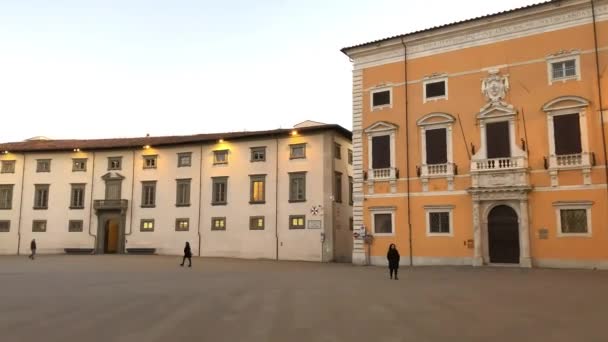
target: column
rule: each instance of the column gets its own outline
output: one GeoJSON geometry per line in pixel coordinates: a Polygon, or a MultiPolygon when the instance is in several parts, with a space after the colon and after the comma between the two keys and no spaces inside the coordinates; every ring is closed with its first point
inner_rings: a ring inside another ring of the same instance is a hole
{"type": "Polygon", "coordinates": [[[531,262],[530,253],[530,235],[529,231],[528,208],[528,203],[527,199],[521,199],[520,202],[520,220],[519,226],[520,248],[520,267],[526,267],[528,268],[532,266],[531,262]]]}
{"type": "Polygon", "coordinates": [[[482,250],[481,239],[482,233],[481,235],[480,213],[479,215],[480,209],[480,203],[478,200],[474,200],[473,205],[473,215],[474,237],[474,253],[473,266],[482,266],[483,264],[482,250]]]}

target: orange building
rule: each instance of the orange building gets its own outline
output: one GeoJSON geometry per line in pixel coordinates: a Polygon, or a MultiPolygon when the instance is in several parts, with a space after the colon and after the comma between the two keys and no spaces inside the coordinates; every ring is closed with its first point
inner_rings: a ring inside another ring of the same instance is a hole
{"type": "Polygon", "coordinates": [[[402,264],[425,265],[466,265],[511,264],[523,267],[547,267],[608,268],[608,172],[607,168],[608,104],[608,0],[564,0],[552,1],[341,49],[353,62],[354,223],[355,235],[353,263],[385,264],[388,245],[395,242],[402,256],[402,264]]]}

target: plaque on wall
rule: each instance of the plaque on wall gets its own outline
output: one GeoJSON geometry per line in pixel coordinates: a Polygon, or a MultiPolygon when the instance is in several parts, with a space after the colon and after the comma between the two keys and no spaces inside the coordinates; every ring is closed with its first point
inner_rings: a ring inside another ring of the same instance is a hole
{"type": "Polygon", "coordinates": [[[548,239],[548,230],[545,228],[543,228],[538,230],[538,238],[544,240],[548,239]]]}
{"type": "Polygon", "coordinates": [[[321,229],[321,220],[308,220],[308,228],[311,229],[321,229]]]}

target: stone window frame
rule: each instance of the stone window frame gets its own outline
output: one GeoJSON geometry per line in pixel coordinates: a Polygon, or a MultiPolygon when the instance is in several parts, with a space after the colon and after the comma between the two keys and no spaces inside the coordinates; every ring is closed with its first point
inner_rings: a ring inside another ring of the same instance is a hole
{"type": "Polygon", "coordinates": [[[150,181],[141,181],[142,194],[140,206],[142,208],[152,208],[156,207],[157,182],[156,180],[152,180],[150,181]],[[151,201],[153,203],[147,203],[146,200],[146,188],[148,187],[152,187],[153,191],[151,201]]]}
{"type": "Polygon", "coordinates": [[[70,198],[69,209],[73,210],[74,209],[84,209],[85,205],[86,189],[86,183],[71,183],[70,194],[70,198]],[[75,190],[81,190],[82,194],[80,200],[81,204],[80,205],[76,205],[75,200],[75,190]]]}
{"type": "Polygon", "coordinates": [[[290,160],[297,159],[306,159],[306,155],[307,145],[306,143],[299,143],[295,144],[291,144],[289,145],[290,151],[290,160]],[[299,148],[301,148],[303,149],[303,153],[301,156],[299,155],[294,154],[294,150],[299,148]]]}
{"type": "Polygon", "coordinates": [[[69,220],[68,223],[68,232],[83,232],[84,230],[84,221],[82,220],[69,220]]]}
{"type": "Polygon", "coordinates": [[[11,210],[13,205],[14,189],[14,184],[0,184],[0,190],[7,190],[8,194],[9,194],[8,198],[7,205],[6,207],[0,207],[0,210],[11,210]]]}
{"type": "Polygon", "coordinates": [[[211,205],[227,205],[228,203],[228,176],[220,176],[216,177],[212,177],[212,184],[211,191],[212,189],[211,200],[211,205]],[[222,201],[216,201],[216,197],[215,184],[220,184],[223,183],[224,185],[224,200],[222,201]]]}
{"type": "Polygon", "coordinates": [[[251,147],[250,150],[250,162],[265,162],[266,160],[266,146],[257,146],[255,147],[251,147]],[[257,153],[261,153],[262,158],[256,159],[255,156],[257,153]]]}
{"type": "Polygon", "coordinates": [[[349,165],[353,165],[353,150],[351,149],[347,149],[348,159],[348,163],[349,165]]]}
{"type": "Polygon", "coordinates": [[[212,217],[211,220],[211,231],[226,231],[227,221],[226,217],[212,217]],[[218,223],[220,222],[224,222],[220,224],[219,225],[218,227],[218,223]]]}
{"type": "Polygon", "coordinates": [[[453,217],[454,207],[453,205],[430,205],[428,206],[424,206],[425,213],[426,231],[426,237],[454,237],[454,221],[453,217]],[[445,233],[437,232],[431,232],[431,228],[430,219],[431,213],[444,213],[447,212],[449,216],[449,232],[445,233]]]}
{"type": "Polygon", "coordinates": [[[154,232],[155,226],[155,220],[153,219],[140,219],[140,232],[154,232]],[[148,225],[152,226],[150,228],[146,228],[147,224],[148,225]]]}
{"type": "Polygon", "coordinates": [[[554,83],[563,83],[571,80],[575,80],[580,81],[581,77],[580,50],[574,50],[572,51],[561,51],[555,54],[550,55],[546,57],[547,71],[548,84],[551,85],[554,83]],[[557,78],[553,78],[553,63],[559,63],[568,61],[573,59],[575,63],[576,74],[572,76],[568,76],[557,78]]]}
{"type": "Polygon", "coordinates": [[[192,165],[192,152],[181,152],[177,153],[177,166],[178,168],[183,167],[191,167],[192,165]],[[184,158],[188,158],[185,161],[184,158]]]}
{"type": "Polygon", "coordinates": [[[448,91],[449,87],[447,74],[438,74],[434,75],[423,77],[422,84],[422,88],[423,103],[439,101],[440,100],[448,100],[448,91]],[[428,98],[426,94],[426,88],[427,84],[434,83],[438,83],[443,81],[445,85],[445,94],[441,96],[437,96],[428,98]]]}
{"type": "Polygon", "coordinates": [[[73,158],[72,161],[72,172],[86,172],[87,170],[87,164],[88,158],[73,158]]]}
{"type": "Polygon", "coordinates": [[[0,169],[0,173],[15,173],[16,164],[16,160],[2,160],[1,162],[0,169]]]}
{"type": "Polygon", "coordinates": [[[122,170],[122,156],[117,156],[113,157],[108,157],[108,164],[107,169],[108,171],[115,170],[122,170]],[[118,164],[117,166],[113,166],[113,162],[117,162],[118,164]]]}
{"type": "Polygon", "coordinates": [[[289,215],[289,229],[292,230],[298,230],[305,229],[306,227],[306,215],[289,215]],[[299,220],[301,219],[303,223],[302,225],[296,224],[298,225],[294,225],[293,222],[294,219],[299,220]]]}
{"type": "Polygon", "coordinates": [[[176,218],[175,223],[175,231],[180,232],[189,231],[190,223],[190,219],[188,218],[176,218]],[[186,223],[185,227],[183,227],[182,223],[186,223]]]}
{"type": "Polygon", "coordinates": [[[252,204],[262,204],[266,203],[266,183],[267,185],[266,178],[267,174],[257,174],[253,175],[249,175],[250,181],[250,199],[249,203],[252,204]],[[262,183],[263,190],[262,194],[262,198],[257,200],[254,199],[254,186],[256,182],[260,182],[261,181],[262,183]]]}
{"type": "Polygon", "coordinates": [[[396,207],[370,207],[368,210],[370,214],[371,222],[371,234],[375,236],[395,236],[395,217],[396,207]],[[375,214],[391,214],[391,233],[377,233],[375,226],[375,214]]]}
{"type": "Polygon", "coordinates": [[[213,165],[227,165],[229,162],[229,150],[227,149],[223,149],[219,150],[214,150],[213,153],[213,165]],[[224,155],[224,160],[217,159],[220,155],[224,155]]]}
{"type": "MultiPolygon", "coordinates": [[[[368,157],[367,162],[367,166],[368,178],[370,181],[387,180],[394,182],[396,181],[396,133],[398,128],[399,127],[392,123],[384,121],[378,121],[373,124],[364,130],[367,137],[367,153],[368,157]],[[389,178],[385,179],[375,179],[374,176],[372,142],[374,137],[378,137],[380,136],[389,136],[390,156],[390,166],[391,174],[389,178]]],[[[370,182],[369,187],[373,189],[373,182],[370,182]]],[[[397,184],[391,184],[392,189],[397,184]]]]}
{"type": "Polygon", "coordinates": [[[249,219],[249,229],[258,231],[261,230],[265,230],[265,216],[250,216],[249,219]],[[260,228],[257,224],[261,218],[262,222],[262,227],[260,228]]]}
{"type": "Polygon", "coordinates": [[[336,142],[334,142],[334,158],[340,160],[342,159],[342,152],[341,154],[342,149],[342,145],[336,142]]]}
{"type": "Polygon", "coordinates": [[[33,209],[38,210],[44,210],[48,209],[48,205],[50,194],[50,184],[34,184],[35,188],[34,193],[34,204],[33,209]],[[45,196],[44,203],[40,202],[42,201],[38,192],[43,190],[47,191],[46,192],[45,196]]]}
{"type": "Polygon", "coordinates": [[[288,200],[289,203],[306,202],[307,194],[307,172],[305,171],[301,171],[297,172],[289,172],[288,175],[289,179],[288,180],[289,184],[288,189],[289,193],[288,200]],[[296,177],[300,177],[303,178],[303,198],[296,198],[294,195],[293,197],[294,191],[292,188],[292,179],[296,177]]]}
{"type": "Polygon", "coordinates": [[[181,179],[176,179],[176,201],[175,206],[178,207],[189,207],[191,204],[191,178],[185,178],[181,179]],[[184,197],[182,193],[180,193],[181,185],[186,185],[187,183],[187,196],[186,201],[179,201],[184,197]]]}
{"type": "Polygon", "coordinates": [[[0,220],[0,233],[6,232],[10,232],[10,228],[11,222],[10,220],[0,220]]]}
{"type": "Polygon", "coordinates": [[[158,155],[144,155],[142,156],[143,160],[143,169],[156,169],[158,164],[158,155]]]}
{"type": "Polygon", "coordinates": [[[343,189],[342,185],[343,173],[341,172],[335,171],[334,174],[334,202],[338,203],[342,203],[342,199],[343,199],[342,195],[343,189]]]}
{"type": "Polygon", "coordinates": [[[428,178],[438,178],[453,177],[455,173],[454,167],[453,146],[453,127],[456,120],[455,117],[447,113],[439,112],[434,112],[428,114],[417,120],[417,125],[419,128],[420,139],[421,173],[421,177],[428,178]],[[435,174],[431,173],[427,164],[426,130],[432,130],[435,129],[446,129],[446,137],[447,173],[435,174]]]}
{"type": "Polygon", "coordinates": [[[32,232],[34,232],[43,233],[47,231],[47,220],[33,220],[32,223],[32,232]],[[42,225],[42,229],[41,230],[40,225],[42,225]]]}
{"type": "Polygon", "coordinates": [[[51,159],[37,159],[36,162],[36,171],[37,173],[46,172],[51,172],[51,159]]]}
{"type": "Polygon", "coordinates": [[[369,91],[369,96],[370,110],[371,112],[385,109],[389,109],[393,107],[393,86],[389,86],[384,85],[375,87],[369,91]],[[374,104],[373,97],[375,93],[385,92],[386,91],[390,92],[389,93],[389,103],[375,106],[374,104]]]}
{"type": "Polygon", "coordinates": [[[591,210],[593,205],[593,201],[557,201],[552,203],[555,209],[556,221],[556,235],[558,238],[577,237],[592,238],[592,227],[591,210]],[[562,232],[561,221],[561,210],[567,210],[570,209],[581,209],[586,210],[587,228],[587,233],[566,233],[562,232]]]}

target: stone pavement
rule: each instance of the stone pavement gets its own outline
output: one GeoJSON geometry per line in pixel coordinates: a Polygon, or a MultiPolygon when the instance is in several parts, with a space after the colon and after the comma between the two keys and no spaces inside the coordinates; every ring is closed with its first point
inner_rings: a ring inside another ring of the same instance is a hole
{"type": "Polygon", "coordinates": [[[608,341],[608,271],[499,268],[440,267],[401,268],[399,281],[389,281],[385,268],[332,264],[196,258],[192,269],[178,267],[181,258],[162,256],[41,256],[33,262],[24,257],[0,256],[0,342],[43,341],[325,341],[608,341]]]}

